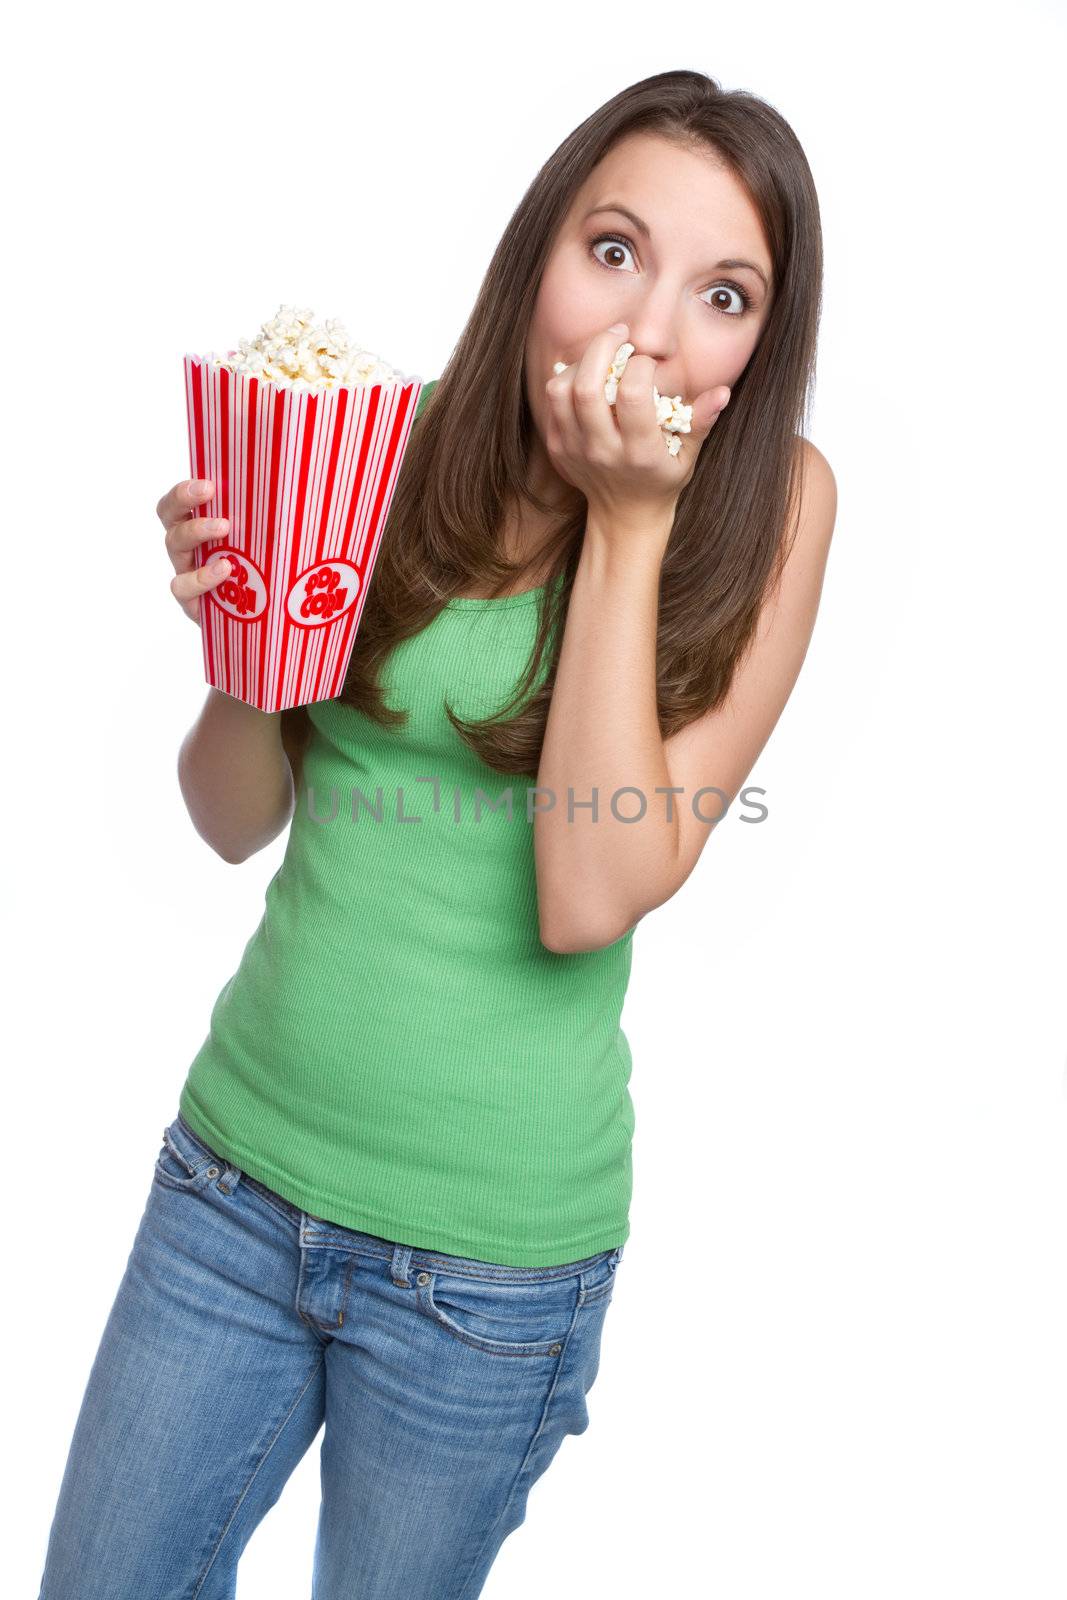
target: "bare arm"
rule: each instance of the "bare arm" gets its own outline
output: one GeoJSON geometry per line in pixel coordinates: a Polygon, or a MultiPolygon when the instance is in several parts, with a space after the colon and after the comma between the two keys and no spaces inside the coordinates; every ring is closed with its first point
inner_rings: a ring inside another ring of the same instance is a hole
{"type": "MultiPolygon", "coordinates": [[[[177,759],[181,793],[198,834],[227,862],[239,864],[273,840],[291,819],[305,749],[311,729],[305,708],[299,707],[280,713],[266,713],[212,687],[198,719],[183,742],[177,759]]],[[[175,572],[170,589],[190,620],[201,625],[202,597],[228,574],[228,564],[220,561],[195,564],[196,549],[226,534],[227,520],[197,518],[194,511],[214,490],[211,481],[185,480],[174,485],[159,501],[156,512],[166,531],[165,546],[175,572]]]]}
{"type": "Polygon", "coordinates": [[[650,529],[646,557],[622,559],[590,520],[569,605],[536,784],[555,799],[535,815],[534,840],[541,939],[546,948],[563,954],[595,949],[616,941],[626,930],[630,904],[664,875],[677,850],[677,825],[658,813],[659,791],[671,783],[658,724],[655,690],[655,658],[659,571],[670,527],[650,529]],[[617,815],[609,804],[615,791],[629,785],[645,795],[648,808],[639,822],[626,822],[640,809],[633,794],[619,796],[617,815]]]}
{"type": "Polygon", "coordinates": [[[537,783],[555,795],[555,804],[535,817],[535,849],[542,942],[552,951],[575,954],[614,943],[645,914],[672,897],[690,875],[717,819],[738,793],[777,722],[799,674],[813,630],[836,512],[836,481],[823,455],[807,443],[808,483],[797,533],[779,587],[763,607],[758,641],[736,675],[727,701],[663,742],[659,730],[655,693],[655,657],[659,567],[669,528],[648,528],[647,557],[618,557],[603,529],[590,520],[570,602],[537,783]],[[629,785],[640,792],[620,795],[617,816],[610,805],[613,792],[629,785]],[[575,789],[574,818],[568,821],[568,790],[575,789]],[[715,787],[722,797],[695,799],[715,787]],[[589,803],[597,789],[595,821],[589,803]]]}
{"type": "Polygon", "coordinates": [[[227,862],[237,865],[269,844],[291,820],[295,803],[294,774],[282,739],[282,713],[263,711],[212,687],[200,714],[181,745],[178,760],[179,785],[196,832],[227,862]]]}

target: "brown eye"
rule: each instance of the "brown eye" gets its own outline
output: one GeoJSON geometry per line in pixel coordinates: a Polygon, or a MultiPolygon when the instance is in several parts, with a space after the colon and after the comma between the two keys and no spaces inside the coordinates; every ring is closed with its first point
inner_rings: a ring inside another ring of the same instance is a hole
{"type": "Polygon", "coordinates": [[[741,316],[750,308],[751,299],[747,292],[739,285],[734,283],[725,283],[714,286],[710,292],[714,297],[722,297],[728,301],[731,295],[735,296],[740,302],[739,308],[732,309],[720,299],[719,303],[706,302],[714,310],[728,316],[741,316]]]}
{"type": "Polygon", "coordinates": [[[622,264],[618,258],[623,255],[632,254],[632,246],[629,241],[622,236],[613,234],[604,234],[596,237],[592,242],[590,248],[594,257],[598,262],[611,270],[618,270],[622,264]],[[597,247],[603,244],[608,245],[609,249],[605,252],[606,256],[613,259],[603,259],[597,252],[597,247]]]}
{"type": "MultiPolygon", "coordinates": [[[[732,281],[724,281],[712,287],[707,293],[719,298],[718,303],[705,300],[710,309],[728,317],[743,316],[752,306],[752,296],[739,284],[732,281]],[[732,295],[740,304],[732,307],[729,302],[732,295]]],[[[632,242],[623,235],[607,233],[596,236],[591,242],[589,248],[594,259],[609,271],[625,270],[618,257],[633,254],[632,242]],[[603,258],[598,252],[600,246],[607,246],[603,258]]]]}

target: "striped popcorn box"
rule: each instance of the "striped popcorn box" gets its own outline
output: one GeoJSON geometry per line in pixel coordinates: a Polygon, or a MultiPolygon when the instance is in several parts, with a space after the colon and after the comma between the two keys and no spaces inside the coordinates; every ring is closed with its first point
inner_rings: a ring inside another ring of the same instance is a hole
{"type": "Polygon", "coordinates": [[[267,712],[333,698],[341,690],[422,385],[420,378],[301,391],[219,365],[217,356],[184,356],[191,476],[213,481],[214,495],[196,514],[229,519],[229,533],[196,549],[197,567],[224,553],[233,564],[229,576],[201,597],[201,628],[206,682],[267,712]]]}

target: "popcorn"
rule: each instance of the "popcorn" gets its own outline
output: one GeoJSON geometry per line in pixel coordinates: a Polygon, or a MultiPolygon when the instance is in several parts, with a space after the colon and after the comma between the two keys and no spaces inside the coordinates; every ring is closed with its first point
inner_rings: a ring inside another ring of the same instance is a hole
{"type": "MultiPolygon", "coordinates": [[[[680,394],[672,398],[661,396],[654,385],[653,394],[658,425],[664,431],[667,450],[673,457],[679,453],[681,441],[677,434],[691,432],[692,406],[683,403],[680,394]]],[[[630,356],[634,353],[635,345],[625,341],[616,352],[609,367],[605,387],[605,397],[610,405],[616,404],[618,386],[630,356]]],[[[555,362],[553,370],[556,376],[566,370],[567,364],[563,362],[555,362]]]]}
{"type": "Polygon", "coordinates": [[[302,393],[358,385],[404,381],[403,375],[352,340],[342,322],[333,318],[317,325],[314,311],[282,305],[273,320],[263,323],[256,340],[240,339],[237,351],[214,359],[216,364],[302,393]]]}
{"type": "Polygon", "coordinates": [[[194,553],[197,568],[224,554],[231,571],[200,597],[201,635],[206,682],[268,713],[332,698],[341,692],[423,385],[421,378],[402,374],[350,339],[341,321],[318,322],[313,312],[284,305],[254,340],[241,340],[239,351],[184,356],[191,478],[212,480],[213,496],[198,514],[228,519],[226,535],[202,542],[194,553]]]}

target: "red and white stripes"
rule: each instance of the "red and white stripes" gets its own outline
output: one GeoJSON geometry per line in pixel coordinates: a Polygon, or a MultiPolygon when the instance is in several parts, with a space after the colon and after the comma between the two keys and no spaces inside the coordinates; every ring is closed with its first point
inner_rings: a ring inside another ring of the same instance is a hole
{"type": "Polygon", "coordinates": [[[230,576],[200,599],[206,682],[267,712],[332,698],[342,686],[421,389],[421,380],[301,392],[216,365],[209,357],[184,356],[191,476],[213,481],[215,493],[198,514],[229,518],[229,534],[196,550],[198,567],[223,552],[232,560],[230,576]]]}

